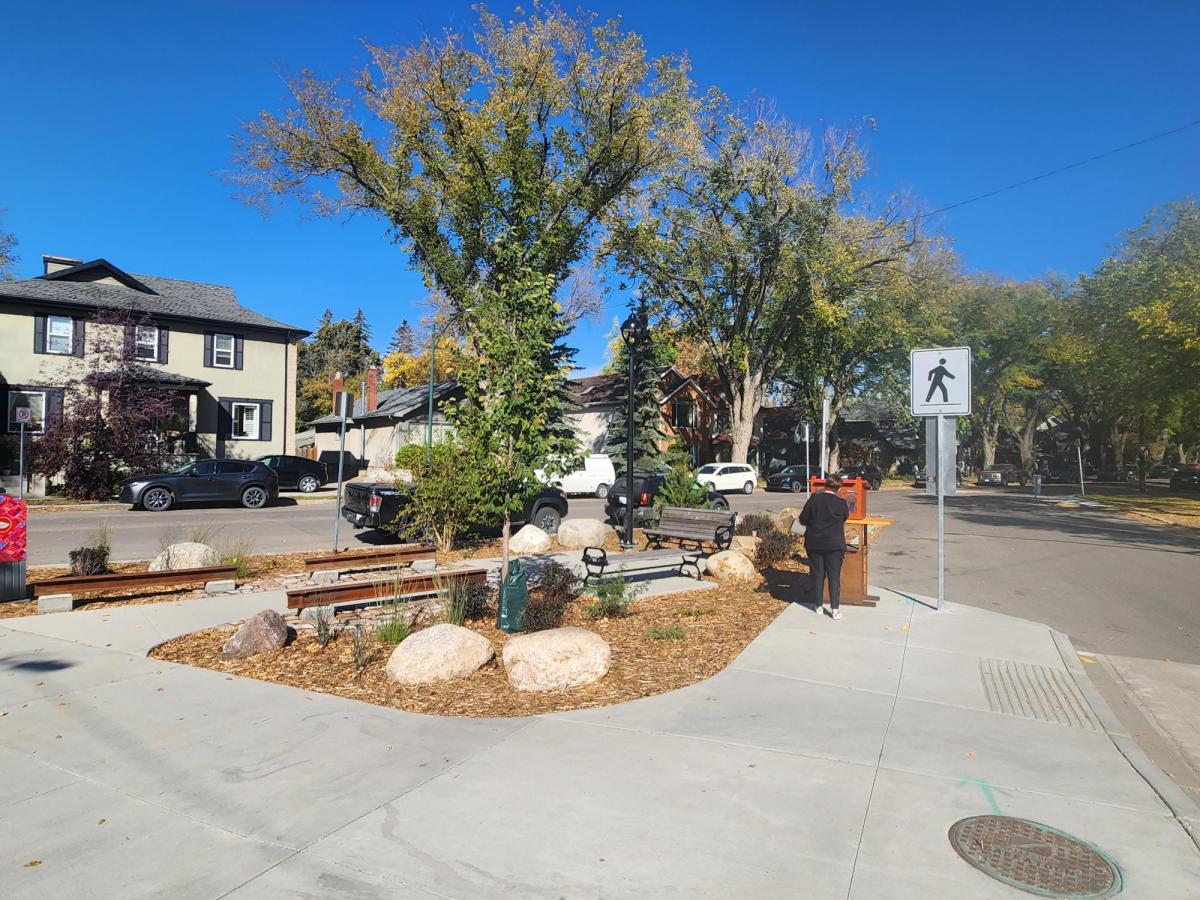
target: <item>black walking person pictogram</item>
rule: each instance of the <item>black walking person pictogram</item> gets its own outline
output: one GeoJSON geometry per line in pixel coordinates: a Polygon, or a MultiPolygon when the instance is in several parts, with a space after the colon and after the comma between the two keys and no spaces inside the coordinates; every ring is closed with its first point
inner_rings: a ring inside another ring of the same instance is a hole
{"type": "Polygon", "coordinates": [[[946,358],[940,358],[938,366],[928,372],[927,378],[931,383],[925,402],[929,403],[935,391],[940,389],[942,397],[942,403],[948,403],[948,392],[944,382],[945,377],[953,380],[956,377],[945,368],[946,358]]]}

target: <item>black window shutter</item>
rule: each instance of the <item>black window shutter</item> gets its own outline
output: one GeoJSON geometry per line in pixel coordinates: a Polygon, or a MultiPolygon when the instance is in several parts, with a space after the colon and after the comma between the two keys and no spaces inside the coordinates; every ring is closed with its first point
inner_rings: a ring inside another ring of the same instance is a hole
{"type": "Polygon", "coordinates": [[[272,440],[272,411],[273,401],[266,400],[261,402],[260,407],[260,440],[267,441],[272,440]]]}
{"type": "Polygon", "coordinates": [[[235,336],[235,341],[234,368],[237,370],[243,370],[243,346],[244,342],[242,336],[235,336]]]}
{"type": "Polygon", "coordinates": [[[203,367],[213,367],[213,334],[209,332],[205,332],[204,337],[204,352],[203,367]]]}
{"type": "Polygon", "coordinates": [[[9,398],[9,389],[6,384],[0,383],[0,413],[4,418],[4,427],[0,432],[9,431],[8,424],[9,426],[10,413],[8,404],[9,398]]]}
{"type": "Polygon", "coordinates": [[[64,390],[61,388],[51,388],[46,391],[47,397],[47,408],[45,411],[45,423],[44,430],[46,430],[46,426],[56,426],[61,423],[63,412],[63,406],[64,390]]]}
{"type": "Polygon", "coordinates": [[[232,434],[232,400],[223,398],[219,402],[217,430],[217,437],[221,439],[229,439],[232,434]]]}
{"type": "Polygon", "coordinates": [[[157,362],[164,364],[168,362],[169,338],[169,328],[159,325],[158,337],[157,362]]]}
{"type": "Polygon", "coordinates": [[[72,321],[73,347],[73,355],[77,357],[83,357],[85,345],[85,320],[81,318],[74,318],[72,321]]]}
{"type": "Polygon", "coordinates": [[[43,355],[46,351],[47,316],[43,315],[35,315],[34,320],[34,352],[43,355]]]}

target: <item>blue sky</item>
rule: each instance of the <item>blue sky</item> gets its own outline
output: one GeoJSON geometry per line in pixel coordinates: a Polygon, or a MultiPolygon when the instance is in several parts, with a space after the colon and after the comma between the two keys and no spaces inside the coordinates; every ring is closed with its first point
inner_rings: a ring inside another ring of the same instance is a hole
{"type": "MultiPolygon", "coordinates": [[[[235,201],[215,173],[225,167],[237,122],[284,101],[279,66],[342,75],[363,60],[360,39],[402,45],[450,24],[465,28],[474,19],[468,3],[342,2],[160,2],[54,3],[9,0],[3,18],[6,35],[0,66],[5,109],[0,120],[0,206],[6,207],[5,226],[21,240],[19,276],[39,275],[42,252],[90,258],[101,256],[133,271],[231,284],[245,305],[310,328],[325,306],[347,315],[360,305],[368,312],[380,347],[401,318],[419,319],[423,285],[376,220],[307,220],[291,209],[265,218],[235,201]]],[[[682,2],[593,5],[644,34],[651,53],[688,51],[699,84],[717,84],[734,97],[753,93],[776,98],[781,112],[800,123],[852,125],[871,115],[879,125],[868,141],[873,171],[863,186],[875,196],[904,191],[936,208],[1198,118],[1200,5],[1192,3],[872,3],[857,4],[682,2]]],[[[1130,152],[942,215],[935,226],[953,238],[967,268],[1015,277],[1086,271],[1153,205],[1200,191],[1200,127],[1130,152]]],[[[580,367],[591,372],[603,362],[606,326],[576,333],[580,367]]]]}

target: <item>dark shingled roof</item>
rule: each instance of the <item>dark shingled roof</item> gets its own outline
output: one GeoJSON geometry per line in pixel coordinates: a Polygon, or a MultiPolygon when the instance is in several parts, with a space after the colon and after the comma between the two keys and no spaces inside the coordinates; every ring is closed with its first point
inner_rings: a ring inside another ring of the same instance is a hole
{"type": "Polygon", "coordinates": [[[125,273],[103,260],[96,260],[36,278],[6,282],[0,281],[0,297],[11,300],[97,309],[133,309],[146,315],[295,332],[299,335],[308,335],[308,330],[271,319],[241,305],[230,287],[156,276],[125,273]],[[92,269],[108,269],[116,279],[142,285],[154,293],[149,293],[127,286],[75,280],[70,277],[92,269]]]}
{"type": "MultiPolygon", "coordinates": [[[[376,408],[369,413],[363,413],[365,402],[363,397],[355,398],[354,415],[350,417],[355,423],[386,418],[404,418],[419,410],[427,409],[429,387],[427,383],[423,385],[386,390],[379,393],[376,408]]],[[[434,387],[435,404],[452,396],[460,390],[459,382],[453,380],[435,382],[434,387]]],[[[341,421],[338,416],[330,414],[311,421],[311,425],[335,424],[341,421]]]]}

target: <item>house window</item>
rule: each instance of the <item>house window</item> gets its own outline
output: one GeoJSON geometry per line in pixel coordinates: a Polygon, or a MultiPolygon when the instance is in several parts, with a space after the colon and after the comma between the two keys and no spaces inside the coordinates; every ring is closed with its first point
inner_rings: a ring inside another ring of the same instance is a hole
{"type": "Polygon", "coordinates": [[[136,359],[158,362],[159,337],[159,329],[154,326],[140,326],[136,326],[134,355],[136,359]]]}
{"type": "Polygon", "coordinates": [[[235,336],[228,334],[213,334],[213,351],[212,366],[217,367],[234,368],[234,358],[235,336]]]}
{"type": "Polygon", "coordinates": [[[46,353],[70,355],[73,351],[74,325],[72,317],[66,316],[58,316],[52,315],[47,317],[46,348],[46,353]]]}
{"type": "Polygon", "coordinates": [[[231,407],[232,421],[232,437],[236,439],[258,440],[260,431],[260,404],[254,403],[233,402],[231,407]]]}
{"type": "Polygon", "coordinates": [[[7,414],[8,432],[18,433],[22,424],[18,417],[17,409],[28,409],[30,413],[29,420],[24,422],[25,431],[33,433],[40,433],[44,431],[46,404],[46,393],[41,391],[29,391],[11,390],[8,394],[8,407],[7,414]]]}
{"type": "Polygon", "coordinates": [[[672,407],[672,426],[676,428],[695,427],[695,405],[692,401],[684,400],[678,400],[673,402],[672,407]]]}

